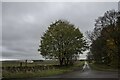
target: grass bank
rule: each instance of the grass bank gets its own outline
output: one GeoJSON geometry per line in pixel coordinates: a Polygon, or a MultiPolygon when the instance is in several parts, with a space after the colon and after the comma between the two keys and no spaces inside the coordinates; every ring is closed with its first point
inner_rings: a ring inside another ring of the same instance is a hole
{"type": "Polygon", "coordinates": [[[59,69],[55,69],[53,70],[46,70],[42,71],[30,72],[20,72],[16,73],[6,72],[3,73],[3,78],[27,78],[40,77],[44,77],[54,75],[61,74],[70,70],[59,69]]]}
{"type": "Polygon", "coordinates": [[[113,66],[109,66],[102,64],[95,64],[91,63],[89,64],[92,69],[102,71],[118,71],[118,69],[116,68],[111,67],[113,66]]]}
{"type": "Polygon", "coordinates": [[[56,69],[57,68],[53,69],[45,70],[32,72],[28,71],[26,72],[20,71],[22,72],[14,72],[4,71],[2,72],[3,76],[3,78],[28,78],[41,77],[45,77],[55,75],[66,73],[71,72],[75,70],[76,70],[80,69],[78,70],[82,69],[82,67],[84,63],[84,61],[78,61],[72,66],[67,66],[59,67],[56,69]]]}

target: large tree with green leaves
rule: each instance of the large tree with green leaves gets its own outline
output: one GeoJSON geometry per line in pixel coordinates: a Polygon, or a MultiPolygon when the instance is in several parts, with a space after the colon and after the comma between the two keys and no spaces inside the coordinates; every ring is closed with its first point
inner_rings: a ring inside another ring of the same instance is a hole
{"type": "Polygon", "coordinates": [[[51,24],[48,28],[48,29],[41,38],[41,45],[38,47],[41,47],[37,50],[41,52],[40,54],[46,58],[54,59],[58,59],[61,66],[63,65],[67,65],[72,64],[75,59],[77,59],[78,55],[82,53],[82,51],[84,51],[86,47],[86,42],[84,38],[83,39],[83,35],[78,28],[77,28],[72,24],[71,24],[67,21],[63,20],[60,20],[56,21],[57,22],[51,24]]]}

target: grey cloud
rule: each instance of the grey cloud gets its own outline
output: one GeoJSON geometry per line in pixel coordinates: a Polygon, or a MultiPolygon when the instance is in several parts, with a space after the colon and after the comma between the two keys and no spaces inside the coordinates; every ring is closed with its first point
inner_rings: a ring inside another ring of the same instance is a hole
{"type": "Polygon", "coordinates": [[[117,9],[117,1],[116,3],[111,2],[107,3],[108,2],[98,3],[88,3],[90,2],[82,3],[64,3],[40,2],[36,3],[28,2],[29,3],[23,2],[3,2],[2,5],[2,24],[3,22],[2,29],[2,45],[1,45],[3,48],[4,49],[2,55],[3,58],[28,59],[42,59],[42,56],[38,54],[37,50],[39,44],[40,38],[47,28],[51,22],[52,22],[58,19],[65,19],[76,25],[76,26],[80,28],[80,29],[83,33],[88,30],[92,30],[94,27],[94,20],[98,17],[102,15],[103,15],[104,12],[111,9],[117,9]]]}

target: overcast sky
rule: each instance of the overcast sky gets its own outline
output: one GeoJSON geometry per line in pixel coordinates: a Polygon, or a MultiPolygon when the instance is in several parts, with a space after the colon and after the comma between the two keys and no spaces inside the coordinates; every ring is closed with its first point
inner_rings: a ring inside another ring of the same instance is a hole
{"type": "MultiPolygon", "coordinates": [[[[107,11],[113,9],[117,10],[118,8],[118,3],[116,2],[105,2],[101,3],[97,2],[84,2],[86,3],[78,2],[74,2],[72,3],[68,2],[64,3],[60,2],[57,3],[53,2],[54,3],[46,2],[23,2],[3,2],[2,5],[2,45],[0,42],[0,48],[2,48],[2,58],[5,59],[42,59],[42,57],[37,51],[39,44],[40,38],[47,29],[47,28],[51,23],[52,22],[59,19],[64,19],[69,21],[79,28],[83,33],[88,30],[92,30],[94,27],[95,19],[100,16],[101,16],[107,11]]],[[[84,55],[80,56],[83,58],[86,56],[84,55]]]]}

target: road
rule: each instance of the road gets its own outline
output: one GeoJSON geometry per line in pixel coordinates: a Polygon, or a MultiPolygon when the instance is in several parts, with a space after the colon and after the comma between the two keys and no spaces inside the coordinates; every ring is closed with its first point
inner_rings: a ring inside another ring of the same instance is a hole
{"type": "Polygon", "coordinates": [[[84,67],[83,65],[83,70],[77,71],[72,72],[70,73],[59,75],[48,77],[51,78],[118,78],[118,72],[114,72],[100,71],[92,70],[89,66],[87,62],[86,61],[84,67]]]}

